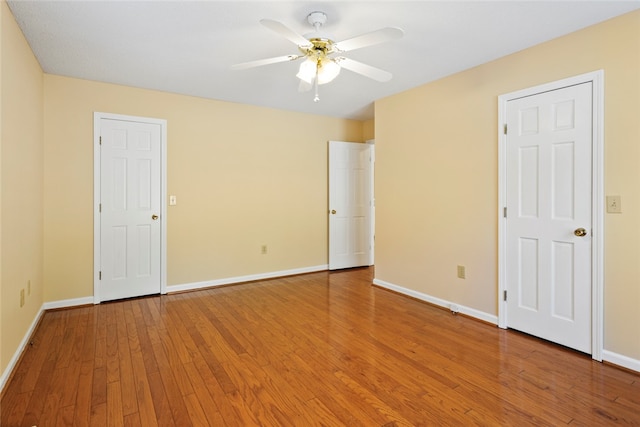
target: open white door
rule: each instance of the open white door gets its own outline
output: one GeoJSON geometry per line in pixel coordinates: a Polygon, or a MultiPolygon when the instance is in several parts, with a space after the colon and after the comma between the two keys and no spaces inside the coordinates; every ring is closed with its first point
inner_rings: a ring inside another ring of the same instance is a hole
{"type": "Polygon", "coordinates": [[[163,152],[165,129],[164,121],[120,116],[101,115],[96,112],[95,131],[97,139],[96,154],[96,206],[95,231],[96,271],[95,302],[161,293],[163,289],[164,229],[163,152]]]}
{"type": "Polygon", "coordinates": [[[358,143],[329,141],[329,270],[371,265],[371,256],[372,250],[371,237],[372,187],[373,183],[371,175],[372,162],[371,145],[358,143]]]}

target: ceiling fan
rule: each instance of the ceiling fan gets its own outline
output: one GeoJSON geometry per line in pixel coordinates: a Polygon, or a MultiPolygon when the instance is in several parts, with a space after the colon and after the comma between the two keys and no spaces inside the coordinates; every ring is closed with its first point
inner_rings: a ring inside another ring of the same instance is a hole
{"type": "Polygon", "coordinates": [[[278,21],[263,18],[260,22],[262,25],[275,32],[297,45],[300,53],[246,62],[234,65],[230,68],[239,70],[277,63],[297,60],[304,58],[296,75],[300,80],[299,91],[306,91],[315,86],[315,102],[319,101],[318,86],[329,82],[336,78],[342,68],[365,76],[380,82],[389,81],[392,77],[391,73],[355,60],[340,56],[342,53],[392,40],[401,38],[404,34],[403,30],[393,27],[387,27],[339,42],[335,42],[332,37],[321,31],[322,26],[326,23],[327,17],[325,13],[317,11],[309,14],[306,20],[314,27],[314,31],[303,36],[297,33],[278,21]]]}

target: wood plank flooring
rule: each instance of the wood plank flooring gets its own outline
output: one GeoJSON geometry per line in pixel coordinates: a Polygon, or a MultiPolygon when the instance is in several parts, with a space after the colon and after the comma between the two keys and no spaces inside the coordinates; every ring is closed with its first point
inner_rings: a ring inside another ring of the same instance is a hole
{"type": "Polygon", "coordinates": [[[339,272],[324,272],[167,296],[156,296],[46,313],[2,397],[0,423],[3,427],[24,426],[352,426],[416,426],[421,425],[548,426],[640,425],[640,375],[592,361],[590,357],[513,331],[508,331],[451,313],[371,285],[372,269],[358,269],[339,272]]]}

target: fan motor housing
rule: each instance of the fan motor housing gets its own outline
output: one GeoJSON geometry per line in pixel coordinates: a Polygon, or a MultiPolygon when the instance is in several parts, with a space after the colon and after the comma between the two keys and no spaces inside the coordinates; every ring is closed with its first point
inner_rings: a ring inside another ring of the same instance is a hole
{"type": "Polygon", "coordinates": [[[306,55],[311,56],[324,57],[334,52],[334,42],[327,38],[311,38],[308,40],[312,43],[312,47],[300,47],[301,52],[306,55]]]}

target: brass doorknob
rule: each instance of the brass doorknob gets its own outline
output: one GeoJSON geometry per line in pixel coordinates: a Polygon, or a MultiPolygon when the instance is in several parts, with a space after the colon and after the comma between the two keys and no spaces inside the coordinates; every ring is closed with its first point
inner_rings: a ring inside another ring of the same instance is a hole
{"type": "Polygon", "coordinates": [[[151,216],[152,221],[153,220],[157,220],[159,217],[159,216],[154,214],[154,215],[151,216]]]}
{"type": "Polygon", "coordinates": [[[336,214],[336,210],[331,210],[331,214],[336,214]]]}
{"type": "Polygon", "coordinates": [[[577,228],[574,232],[575,235],[579,237],[582,237],[587,235],[587,231],[583,228],[577,228]]]}

